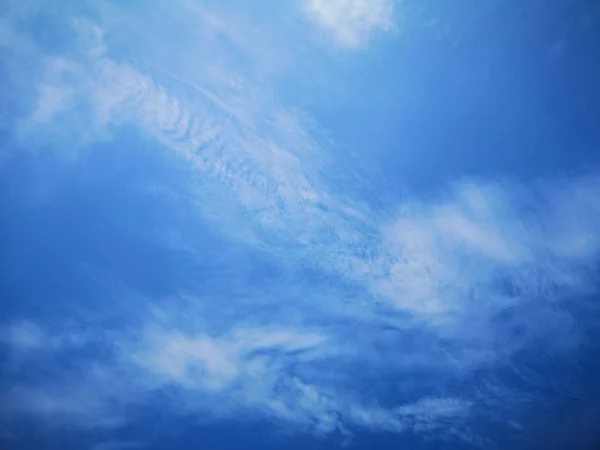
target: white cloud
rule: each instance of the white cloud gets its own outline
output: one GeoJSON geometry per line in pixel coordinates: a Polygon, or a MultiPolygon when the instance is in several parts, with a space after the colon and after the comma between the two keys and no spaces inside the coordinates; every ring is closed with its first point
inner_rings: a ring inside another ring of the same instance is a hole
{"type": "Polygon", "coordinates": [[[305,0],[305,7],[308,14],[318,25],[331,34],[337,43],[347,48],[356,48],[368,43],[375,32],[388,32],[393,28],[394,8],[393,0],[305,0]]]}
{"type": "MultiPolygon", "coordinates": [[[[30,117],[31,132],[46,127],[63,129],[59,144],[70,143],[82,133],[94,133],[128,124],[162,144],[199,173],[189,195],[191,202],[222,235],[255,246],[275,261],[314,269],[361,289],[359,297],[310,286],[310,294],[298,299],[282,288],[297,304],[289,306],[276,294],[263,301],[279,313],[260,317],[261,326],[242,323],[235,313],[224,313],[225,305],[236,311],[236,298],[197,299],[208,311],[205,316],[222,322],[225,332],[200,323],[201,314],[188,314],[197,321],[192,326],[179,316],[168,317],[158,325],[150,320],[141,328],[115,337],[112,343],[119,363],[127,368],[127,377],[109,365],[123,385],[117,393],[132,402],[137,394],[171,386],[183,391],[182,409],[209,415],[243,414],[247,411],[320,432],[340,430],[349,424],[398,432],[444,426],[450,417],[459,422],[469,414],[472,402],[451,396],[432,397],[429,391],[418,401],[381,407],[377,393],[365,399],[361,391],[386,379],[400,379],[417,370],[417,382],[430,386],[436,372],[467,377],[476,370],[506,360],[533,342],[558,348],[576,343],[573,321],[565,311],[553,304],[563,296],[598,287],[586,277],[586,270],[597,262],[600,245],[599,176],[573,176],[560,181],[549,180],[543,189],[475,180],[457,185],[450,194],[431,203],[412,198],[398,204],[398,213],[376,213],[363,204],[341,197],[327,185],[326,151],[318,146],[297,114],[280,105],[271,91],[236,66],[217,62],[197,48],[175,52],[177,72],[112,57],[102,28],[84,21],[75,22],[81,37],[81,52],[64,58],[48,58],[35,107],[30,117]],[[525,306],[530,309],[498,326],[495,320],[499,313],[525,306]],[[366,367],[364,378],[356,382],[355,366],[366,367]],[[305,324],[328,324],[327,333],[305,324]],[[510,326],[526,330],[511,338],[510,326]],[[300,325],[292,320],[299,309],[303,320],[300,325]],[[400,334],[387,338],[388,326],[400,334]],[[201,61],[191,68],[183,63],[201,61]]],[[[374,32],[392,28],[392,2],[313,0],[305,5],[312,17],[342,45],[355,48],[366,43],[374,32]]],[[[21,405],[19,411],[37,411],[44,415],[72,415],[91,422],[94,415],[110,417],[111,395],[95,392],[101,377],[83,376],[78,392],[88,392],[82,399],[50,383],[38,388],[23,388],[7,398],[7,404],[21,405]]],[[[22,323],[8,329],[4,341],[17,353],[44,351],[57,354],[87,345],[87,335],[45,332],[33,324],[22,323]]],[[[216,47],[226,60],[227,48],[216,47]]]]}
{"type": "Polygon", "coordinates": [[[399,308],[433,320],[469,316],[474,310],[483,312],[490,317],[502,309],[536,298],[579,292],[585,288],[581,268],[598,259],[598,240],[592,237],[591,228],[597,225],[600,214],[591,202],[597,191],[597,177],[583,176],[553,185],[545,184],[542,191],[532,185],[529,195],[523,187],[482,182],[459,185],[449,197],[432,204],[421,204],[412,200],[400,208],[403,212],[382,228],[383,247],[374,263],[378,275],[370,281],[373,291],[387,298],[399,308]],[[515,292],[510,294],[500,289],[501,284],[514,286],[515,292]],[[536,196],[537,205],[529,204],[532,195],[536,196]],[[554,292],[544,290],[552,284],[554,292]]]}
{"type": "MultiPolygon", "coordinates": [[[[523,292],[535,292],[551,279],[565,288],[582,284],[576,264],[589,263],[600,249],[594,231],[600,215],[592,200],[599,189],[593,177],[563,181],[562,187],[548,186],[545,203],[555,206],[538,213],[549,220],[541,227],[522,215],[516,186],[477,182],[459,184],[451,195],[431,205],[412,200],[398,206],[403,212],[392,219],[379,217],[367,208],[332,195],[319,177],[323,157],[318,155],[318,147],[296,117],[265,97],[247,96],[249,81],[240,73],[236,84],[220,85],[220,70],[205,77],[161,71],[171,83],[159,83],[159,79],[128,64],[108,58],[101,28],[80,20],[77,27],[92,50],[82,60],[50,65],[48,75],[54,84],[65,82],[61,77],[75,78],[79,100],[88,103],[97,127],[132,123],[189,162],[200,172],[196,199],[206,219],[218,225],[220,230],[284,259],[288,244],[302,249],[302,258],[329,272],[361,284],[382,301],[432,323],[449,325],[470,314],[477,303],[485,318],[520,300],[501,293],[497,286],[503,282],[515,284],[523,292]],[[262,103],[268,122],[256,117],[257,101],[262,103]],[[251,227],[236,226],[248,212],[253,218],[251,227]],[[280,125],[268,134],[262,125],[267,122],[280,125]],[[191,95],[181,95],[182,89],[191,89],[191,95]]],[[[346,11],[360,30],[369,29],[390,6],[358,2],[315,2],[308,5],[328,20],[345,18],[341,11],[346,11]]]]}
{"type": "Polygon", "coordinates": [[[73,96],[73,90],[66,87],[50,85],[41,85],[36,109],[32,114],[30,120],[38,124],[44,123],[49,121],[58,114],[68,109],[72,102],[73,96]]]}
{"type": "Polygon", "coordinates": [[[320,198],[308,169],[318,165],[323,156],[294,113],[285,110],[269,93],[260,97],[243,75],[237,74],[244,81],[231,84],[223,81],[232,77],[225,70],[213,67],[211,71],[192,71],[192,76],[175,75],[166,70],[154,69],[155,77],[131,65],[108,58],[102,38],[105,33],[97,26],[81,20],[75,22],[82,37],[81,53],[74,59],[49,58],[46,67],[36,106],[22,132],[45,143],[51,139],[47,133],[40,136],[39,129],[44,130],[58,140],[80,140],[81,136],[104,136],[113,128],[125,123],[134,125],[192,164],[202,176],[202,186],[198,188],[198,205],[203,208],[207,219],[218,209],[218,222],[231,221],[232,227],[245,234],[244,239],[257,239],[257,233],[274,229],[280,234],[287,233],[293,226],[302,234],[299,217],[311,213],[316,227],[320,218],[317,204],[320,198]],[[256,217],[255,227],[243,230],[233,224],[249,211],[256,217]],[[228,197],[238,205],[227,211],[216,198],[228,197]],[[57,121],[57,116],[68,109],[79,120],[57,121]],[[273,127],[273,133],[264,134],[264,127],[273,127]]]}
{"type": "MultiPolygon", "coordinates": [[[[174,414],[199,414],[215,418],[243,415],[250,411],[252,417],[265,417],[296,429],[310,430],[316,433],[330,433],[337,430],[346,436],[352,434],[348,427],[356,426],[376,430],[399,432],[427,423],[430,428],[442,426],[446,417],[464,417],[468,412],[465,404],[453,399],[434,399],[387,408],[379,407],[375,398],[363,398],[359,390],[353,393],[322,381],[336,370],[338,356],[327,348],[332,345],[322,333],[312,330],[241,327],[220,336],[182,332],[183,325],[177,318],[163,312],[161,326],[150,322],[139,332],[116,334],[113,343],[117,365],[101,361],[90,364],[75,372],[70,368],[54,368],[55,378],[11,387],[8,391],[0,391],[2,406],[0,412],[16,417],[26,415],[41,418],[52,423],[68,423],[86,427],[119,427],[125,419],[122,407],[135,404],[147,394],[165,388],[175,388],[182,393],[172,405],[174,414]],[[298,352],[308,354],[307,358],[298,357],[298,352]],[[163,327],[171,320],[171,330],[163,327]]],[[[44,350],[42,365],[56,357],[65,358],[73,346],[44,345],[36,338],[35,347],[44,350]]],[[[9,326],[19,338],[6,341],[13,351],[23,351],[23,335],[32,336],[24,323],[9,326]]],[[[31,358],[24,370],[36,370],[36,358],[31,358]]],[[[49,336],[48,332],[35,325],[35,336],[49,336]]],[[[66,341],[64,336],[55,335],[54,342],[66,341]]],[[[31,339],[27,338],[25,347],[29,347],[31,339]]],[[[346,381],[350,374],[341,374],[346,381]]],[[[45,372],[53,372],[46,366],[45,372]]]]}
{"type": "MultiPolygon", "coordinates": [[[[7,390],[0,391],[0,415],[6,414],[15,419],[19,417],[27,416],[42,419],[54,425],[65,423],[85,428],[113,428],[121,426],[125,423],[124,417],[118,414],[114,404],[116,395],[112,396],[106,392],[106,386],[98,386],[94,380],[77,380],[80,385],[70,385],[46,383],[38,387],[26,385],[13,385],[7,390]]],[[[115,385],[111,387],[115,392],[115,385]]]]}
{"type": "Polygon", "coordinates": [[[398,415],[406,417],[411,417],[420,422],[427,422],[431,420],[436,420],[441,417],[455,418],[466,413],[471,405],[470,403],[458,398],[438,398],[426,397],[420,399],[414,403],[401,406],[395,409],[398,415]]]}
{"type": "Polygon", "coordinates": [[[208,389],[219,390],[235,380],[239,371],[236,355],[227,345],[222,345],[205,336],[189,338],[177,334],[157,337],[156,347],[152,348],[149,353],[136,355],[136,359],[145,367],[168,382],[191,387],[197,387],[204,386],[208,389]]]}
{"type": "Polygon", "coordinates": [[[12,348],[20,352],[25,352],[32,349],[36,349],[45,346],[47,342],[45,334],[38,326],[31,322],[21,322],[12,324],[3,328],[0,333],[0,339],[6,343],[12,348]]]}
{"type": "Polygon", "coordinates": [[[148,339],[139,350],[134,350],[133,360],[157,376],[159,382],[174,383],[196,389],[219,391],[230,387],[241,378],[249,377],[253,380],[266,375],[273,365],[278,365],[277,359],[283,354],[315,349],[325,342],[325,337],[314,333],[302,333],[284,330],[239,329],[227,336],[213,337],[203,334],[192,336],[184,335],[177,331],[148,331],[148,339]]]}
{"type": "Polygon", "coordinates": [[[237,414],[246,409],[291,425],[310,429],[317,433],[328,433],[338,430],[344,434],[348,433],[346,425],[397,432],[425,424],[432,429],[442,425],[443,419],[468,415],[469,403],[453,398],[429,398],[388,409],[377,406],[373,398],[363,402],[349,393],[321,384],[318,372],[313,371],[310,377],[298,375],[299,367],[324,362],[326,371],[335,370],[336,358],[330,352],[318,353],[319,348],[326,344],[325,338],[317,333],[283,330],[242,329],[217,338],[204,335],[186,336],[179,332],[151,331],[146,340],[137,343],[138,350],[131,353],[131,348],[126,346],[124,359],[130,358],[141,369],[137,379],[147,379],[153,389],[162,386],[174,386],[185,391],[186,400],[183,407],[189,411],[207,410],[215,416],[237,414]],[[296,358],[296,352],[317,350],[310,359],[296,358]]]}
{"type": "Polygon", "coordinates": [[[326,339],[323,335],[309,332],[301,333],[292,332],[287,330],[263,330],[242,329],[234,331],[233,339],[237,346],[245,351],[254,351],[272,348],[290,352],[310,349],[316,347],[325,343],[326,339]]]}
{"type": "Polygon", "coordinates": [[[20,321],[0,327],[0,343],[7,345],[16,356],[34,355],[36,350],[46,350],[57,351],[69,348],[82,348],[88,340],[88,336],[84,333],[76,331],[69,331],[61,330],[60,332],[50,333],[32,321],[20,321]]]}
{"type": "Polygon", "coordinates": [[[351,408],[350,415],[356,422],[362,426],[394,432],[402,432],[408,429],[422,431],[426,429],[446,428],[447,430],[454,427],[445,423],[444,419],[454,420],[458,429],[458,420],[470,414],[470,403],[458,398],[445,397],[441,398],[430,397],[422,398],[415,402],[404,404],[390,411],[379,408],[373,409],[351,408]]]}

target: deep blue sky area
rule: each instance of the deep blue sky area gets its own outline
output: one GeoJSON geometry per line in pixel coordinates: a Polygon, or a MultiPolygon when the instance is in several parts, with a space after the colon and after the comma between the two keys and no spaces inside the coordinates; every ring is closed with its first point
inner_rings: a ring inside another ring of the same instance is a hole
{"type": "Polygon", "coordinates": [[[0,5],[0,446],[7,450],[320,449],[600,449],[600,347],[600,126],[600,2],[590,0],[524,1],[304,0],[134,2],[9,0],[0,5]]]}
{"type": "MultiPolygon", "coordinates": [[[[368,148],[373,171],[383,177],[389,190],[398,186],[422,193],[434,192],[458,177],[509,177],[525,180],[598,164],[597,147],[600,137],[596,119],[600,114],[600,90],[595,87],[600,76],[598,3],[592,2],[552,2],[527,1],[516,4],[487,1],[476,5],[464,2],[459,5],[438,5],[423,15],[434,20],[447,20],[445,34],[423,24],[406,26],[413,34],[394,41],[379,44],[365,66],[353,60],[337,69],[343,83],[360,92],[359,99],[343,95],[327,97],[321,92],[305,101],[309,110],[324,123],[340,145],[360,160],[368,148]],[[343,75],[346,70],[356,70],[352,77],[343,75]],[[340,104],[348,114],[339,115],[340,104]]],[[[307,97],[301,90],[297,97],[307,97]]]]}

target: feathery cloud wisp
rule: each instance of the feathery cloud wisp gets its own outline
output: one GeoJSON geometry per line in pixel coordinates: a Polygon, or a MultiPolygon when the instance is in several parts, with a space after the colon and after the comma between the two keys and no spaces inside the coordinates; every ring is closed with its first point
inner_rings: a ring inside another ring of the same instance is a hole
{"type": "MultiPolygon", "coordinates": [[[[242,415],[247,411],[304,429],[327,432],[354,426],[397,432],[459,426],[480,398],[471,391],[442,390],[439,373],[468,381],[480,369],[507,362],[524,348],[539,342],[555,351],[577,345],[577,333],[569,312],[559,306],[565,297],[598,287],[587,270],[598,261],[600,212],[596,202],[600,189],[597,175],[550,180],[541,188],[480,180],[457,184],[449,194],[434,201],[401,200],[395,212],[376,213],[365,204],[343,196],[328,181],[327,151],[313,138],[298,115],[281,105],[271,91],[233,63],[230,67],[198,49],[171,56],[182,69],[176,73],[159,61],[151,64],[115,58],[101,27],[85,21],[73,22],[82,44],[69,55],[45,57],[36,101],[24,129],[32,140],[56,131],[56,148],[75,143],[81,134],[105,136],[126,125],[159,144],[178,162],[184,161],[197,176],[189,187],[187,208],[197,207],[200,216],[224,237],[251,247],[278,264],[313,270],[357,295],[349,296],[310,285],[310,295],[298,296],[285,286],[262,302],[272,308],[267,312],[250,309],[258,324],[245,324],[246,316],[225,311],[224,305],[235,311],[241,302],[235,295],[197,298],[207,316],[222,323],[222,330],[212,329],[191,306],[180,308],[193,322],[165,312],[166,325],[149,318],[107,338],[111,356],[73,374],[85,401],[78,403],[54,382],[16,389],[5,400],[8,410],[52,416],[73,416],[90,423],[97,417],[106,417],[105,423],[117,423],[114,398],[99,387],[110,384],[123,402],[135,402],[138,395],[171,389],[179,393],[177,409],[206,416],[242,415]],[[393,395],[393,405],[383,405],[391,392],[398,393],[398,380],[416,387],[420,397],[415,400],[393,395]],[[383,379],[395,381],[385,394],[365,390],[381,383],[383,379]],[[198,66],[184,66],[194,60],[198,66]]],[[[308,1],[308,12],[344,46],[355,48],[367,42],[375,31],[391,28],[392,3],[386,1],[308,1]]],[[[44,352],[50,360],[90,344],[90,340],[51,333],[29,323],[11,326],[2,343],[10,348],[20,367],[36,367],[36,357],[44,352]]],[[[500,383],[490,390],[499,398],[509,389],[500,383]]],[[[63,378],[67,370],[55,364],[56,378],[63,378]]]]}

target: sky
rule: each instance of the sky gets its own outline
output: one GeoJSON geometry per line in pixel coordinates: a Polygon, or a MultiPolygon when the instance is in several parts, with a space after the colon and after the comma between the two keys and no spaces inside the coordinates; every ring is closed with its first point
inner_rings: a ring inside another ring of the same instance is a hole
{"type": "Polygon", "coordinates": [[[600,444],[599,281],[600,233],[600,3],[594,0],[448,1],[440,0],[157,0],[121,2],[114,0],[10,0],[0,3],[0,443],[2,449],[116,450],[211,449],[593,449],[600,444]]]}

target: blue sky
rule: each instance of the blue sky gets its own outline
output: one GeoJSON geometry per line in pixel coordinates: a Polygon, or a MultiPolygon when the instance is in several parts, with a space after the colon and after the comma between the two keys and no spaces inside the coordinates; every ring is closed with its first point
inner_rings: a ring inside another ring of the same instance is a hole
{"type": "Polygon", "coordinates": [[[121,2],[20,0],[0,5],[0,223],[0,360],[0,442],[4,448],[108,450],[186,448],[591,448],[600,441],[595,422],[600,396],[597,385],[598,259],[600,252],[600,176],[598,171],[600,98],[600,4],[592,1],[450,2],[437,1],[347,0],[121,2]]]}

